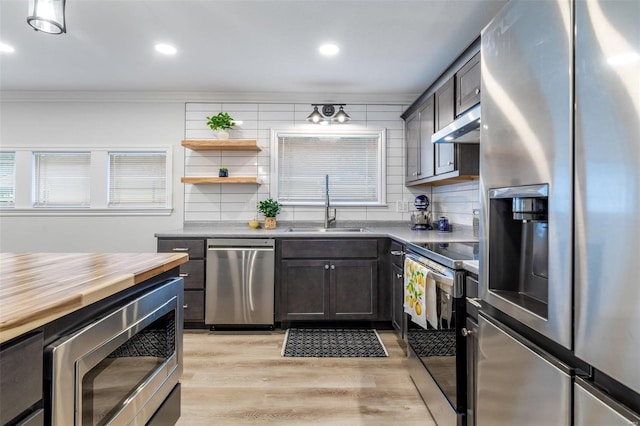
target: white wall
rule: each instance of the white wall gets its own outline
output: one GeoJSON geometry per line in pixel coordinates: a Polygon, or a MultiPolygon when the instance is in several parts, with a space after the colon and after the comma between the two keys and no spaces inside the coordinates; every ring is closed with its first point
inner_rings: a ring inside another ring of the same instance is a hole
{"type": "Polygon", "coordinates": [[[173,212],[170,216],[54,217],[11,217],[0,215],[0,251],[7,252],[154,252],[156,248],[155,232],[182,227],[183,217],[183,187],[179,179],[183,169],[183,150],[179,143],[184,133],[184,102],[97,102],[67,101],[63,102],[0,102],[0,144],[1,148],[16,147],[40,148],[55,147],[173,147],[173,212]]]}
{"type": "MultiPolygon", "coordinates": [[[[271,127],[314,126],[304,121],[311,109],[309,104],[268,102],[216,103],[186,103],[182,100],[150,101],[88,101],[68,99],[63,101],[0,101],[0,147],[46,148],[51,147],[172,147],[173,165],[173,213],[169,216],[8,216],[0,214],[0,252],[152,252],[156,250],[155,232],[181,228],[184,222],[195,221],[243,220],[254,217],[257,200],[269,197],[269,131],[271,127]],[[233,118],[245,121],[241,129],[232,130],[231,138],[255,138],[264,149],[247,162],[246,154],[210,153],[210,157],[184,148],[179,143],[184,138],[211,138],[211,132],[206,126],[204,117],[223,110],[232,112],[233,118]],[[193,172],[199,167],[216,167],[224,160],[231,172],[251,168],[266,182],[262,185],[193,185],[180,183],[180,177],[193,172]]],[[[455,184],[431,188],[427,186],[408,188],[404,187],[404,162],[403,127],[400,115],[406,105],[360,103],[345,108],[354,120],[347,126],[363,128],[387,128],[387,207],[338,208],[338,220],[400,220],[408,223],[415,196],[423,193],[431,199],[434,219],[445,213],[452,223],[472,224],[471,210],[478,205],[478,182],[455,184]],[[396,201],[403,201],[410,212],[397,212],[396,201]]],[[[279,220],[323,220],[323,208],[291,207],[284,210],[279,220]]]]}

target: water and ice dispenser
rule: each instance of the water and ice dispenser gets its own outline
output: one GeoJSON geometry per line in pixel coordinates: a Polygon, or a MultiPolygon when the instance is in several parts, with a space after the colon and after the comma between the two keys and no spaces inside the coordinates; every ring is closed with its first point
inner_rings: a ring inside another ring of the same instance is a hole
{"type": "Polygon", "coordinates": [[[548,316],[549,285],[548,280],[549,249],[548,226],[548,184],[493,189],[489,191],[489,224],[491,231],[489,238],[489,291],[502,298],[544,319],[548,316]]]}

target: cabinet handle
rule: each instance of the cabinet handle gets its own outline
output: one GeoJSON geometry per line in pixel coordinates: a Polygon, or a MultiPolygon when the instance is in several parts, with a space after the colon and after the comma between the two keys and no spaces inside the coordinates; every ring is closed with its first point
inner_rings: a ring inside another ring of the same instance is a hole
{"type": "Polygon", "coordinates": [[[396,273],[396,278],[401,278],[404,276],[402,274],[396,273]]]}
{"type": "Polygon", "coordinates": [[[461,331],[462,336],[467,337],[473,334],[473,332],[472,331],[465,328],[462,328],[461,331]]]}
{"type": "Polygon", "coordinates": [[[475,93],[476,95],[480,94],[480,89],[478,88],[475,89],[475,93]]]}
{"type": "Polygon", "coordinates": [[[454,163],[451,161],[450,160],[447,164],[449,165],[453,165],[454,163]]]}
{"type": "Polygon", "coordinates": [[[401,250],[392,250],[390,253],[395,256],[401,256],[405,254],[405,252],[401,250]]]}
{"type": "Polygon", "coordinates": [[[175,247],[177,248],[173,248],[172,251],[179,252],[184,252],[189,251],[189,248],[175,247]]]}
{"type": "Polygon", "coordinates": [[[335,265],[331,265],[331,269],[334,270],[335,270],[335,265]]]}
{"type": "Polygon", "coordinates": [[[189,273],[181,273],[180,272],[179,277],[188,277],[189,275],[189,273]]]}
{"type": "Polygon", "coordinates": [[[324,269],[327,270],[329,269],[329,265],[324,265],[324,269]]]}
{"type": "Polygon", "coordinates": [[[189,305],[188,307],[188,304],[183,304],[183,309],[188,309],[189,305]]]}
{"type": "Polygon", "coordinates": [[[418,174],[419,173],[416,172],[412,173],[412,176],[417,176],[418,174]]]}

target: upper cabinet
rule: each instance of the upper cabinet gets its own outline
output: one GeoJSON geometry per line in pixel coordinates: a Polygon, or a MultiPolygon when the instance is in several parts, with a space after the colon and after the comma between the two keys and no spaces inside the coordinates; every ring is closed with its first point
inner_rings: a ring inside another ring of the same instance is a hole
{"type": "Polygon", "coordinates": [[[434,155],[435,149],[431,141],[431,136],[434,132],[434,97],[430,96],[427,100],[421,107],[405,120],[406,160],[406,183],[408,184],[434,175],[434,155]]]}
{"type": "Polygon", "coordinates": [[[456,117],[463,113],[480,102],[480,86],[481,82],[480,59],[480,53],[476,53],[455,75],[456,95],[456,117]]]}
{"type": "Polygon", "coordinates": [[[457,116],[462,114],[480,101],[480,38],[464,51],[456,60],[405,112],[402,116],[405,120],[406,156],[407,171],[405,184],[409,186],[418,185],[440,185],[457,181],[479,179],[479,144],[455,144],[451,143],[431,144],[432,134],[452,123],[457,116]]]}
{"type": "MultiPolygon", "coordinates": [[[[454,101],[455,94],[454,89],[454,78],[450,77],[442,86],[436,90],[435,96],[436,126],[436,131],[440,130],[452,122],[455,118],[454,101]]],[[[455,144],[435,144],[435,174],[439,175],[455,170],[455,144]]]]}

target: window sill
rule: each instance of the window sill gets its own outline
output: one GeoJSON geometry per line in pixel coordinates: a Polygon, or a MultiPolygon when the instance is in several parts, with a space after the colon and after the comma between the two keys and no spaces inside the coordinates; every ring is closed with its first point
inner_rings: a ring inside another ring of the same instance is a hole
{"type": "Polygon", "coordinates": [[[174,212],[172,208],[143,209],[137,208],[104,209],[92,208],[25,208],[20,208],[16,209],[12,208],[0,208],[0,217],[27,217],[32,216],[36,217],[41,216],[45,217],[48,216],[169,216],[174,212]]]}

